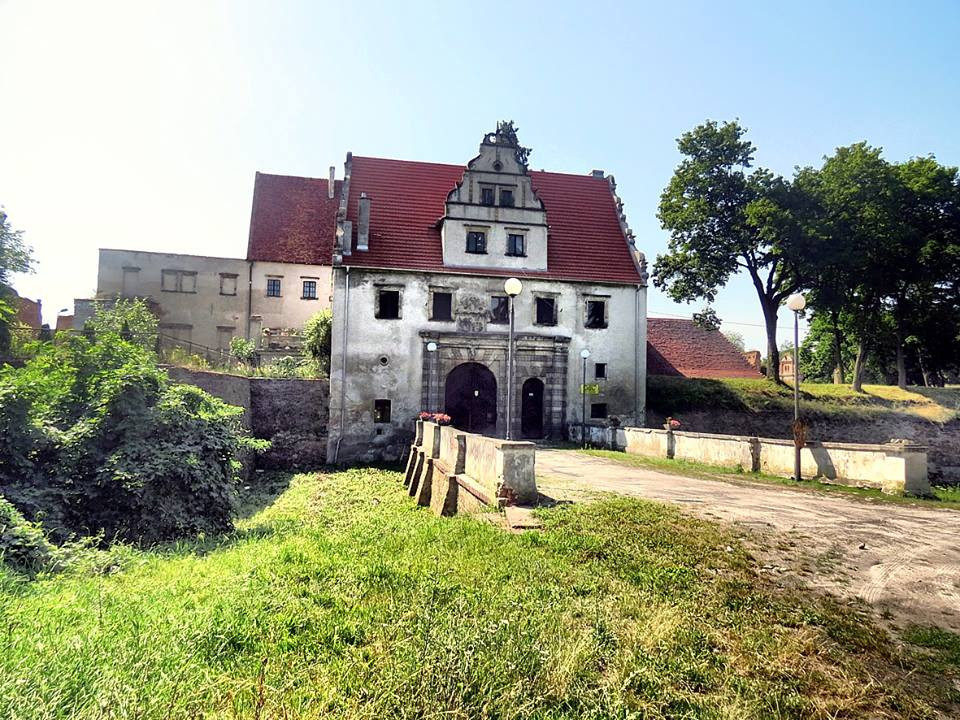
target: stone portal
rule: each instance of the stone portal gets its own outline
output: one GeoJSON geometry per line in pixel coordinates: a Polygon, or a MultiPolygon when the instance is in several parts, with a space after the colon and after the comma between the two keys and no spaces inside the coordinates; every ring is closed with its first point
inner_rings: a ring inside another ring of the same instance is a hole
{"type": "Polygon", "coordinates": [[[467,362],[457,366],[447,376],[445,386],[445,413],[451,416],[452,425],[459,429],[474,433],[485,434],[495,433],[497,422],[497,382],[490,369],[478,362],[467,362]]]}

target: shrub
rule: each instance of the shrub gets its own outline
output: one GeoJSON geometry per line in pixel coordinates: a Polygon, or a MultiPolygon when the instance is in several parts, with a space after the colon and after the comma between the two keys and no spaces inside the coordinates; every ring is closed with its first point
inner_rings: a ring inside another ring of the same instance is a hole
{"type": "Polygon", "coordinates": [[[145,301],[138,299],[118,299],[111,307],[99,303],[94,314],[86,323],[84,329],[91,331],[96,335],[103,334],[114,334],[145,349],[151,350],[156,347],[158,335],[158,319],[145,301]]]}
{"type": "Polygon", "coordinates": [[[242,363],[249,364],[253,361],[256,353],[256,347],[254,342],[240,337],[233,337],[230,341],[230,352],[232,356],[242,363]]]}
{"type": "Polygon", "coordinates": [[[40,571],[49,563],[53,555],[53,546],[47,539],[40,525],[26,520],[23,516],[10,502],[0,495],[0,561],[18,571],[33,573],[40,571]]]}
{"type": "Polygon", "coordinates": [[[101,534],[133,540],[152,541],[227,529],[235,507],[240,453],[247,448],[261,448],[265,443],[247,438],[241,424],[242,409],[228,405],[196,388],[171,384],[151,352],[110,332],[93,341],[83,337],[70,337],[65,343],[50,345],[22,369],[0,373],[0,429],[10,429],[12,441],[0,447],[0,492],[29,517],[40,518],[54,537],[101,534]]]}
{"type": "Polygon", "coordinates": [[[311,317],[304,326],[304,350],[309,358],[313,359],[324,376],[329,374],[332,339],[332,311],[324,310],[311,317]]]}
{"type": "Polygon", "coordinates": [[[295,378],[301,376],[301,368],[303,364],[299,358],[292,356],[284,356],[277,359],[271,363],[262,367],[263,375],[267,377],[286,378],[295,378]]]}

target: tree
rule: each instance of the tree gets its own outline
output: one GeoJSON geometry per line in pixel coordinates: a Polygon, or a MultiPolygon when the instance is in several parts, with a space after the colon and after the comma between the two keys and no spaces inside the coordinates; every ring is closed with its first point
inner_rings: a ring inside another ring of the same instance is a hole
{"type": "Polygon", "coordinates": [[[684,157],[661,196],[658,216],[663,227],[671,232],[667,253],[657,257],[654,269],[654,283],[677,301],[690,302],[701,297],[712,303],[718,291],[736,273],[746,270],[756,290],[765,322],[770,376],[779,383],[779,355],[776,339],[777,311],[784,300],[800,286],[794,263],[796,255],[790,246],[802,235],[803,227],[794,215],[804,198],[797,197],[789,183],[761,168],[748,173],[752,165],[755,148],[745,137],[745,129],[736,122],[709,121],[682,135],[677,145],[684,157]]]}
{"type": "Polygon", "coordinates": [[[98,305],[93,316],[87,322],[85,328],[91,330],[95,335],[109,333],[120,335],[125,340],[130,341],[147,350],[155,349],[158,336],[158,318],[142,299],[118,299],[111,307],[104,304],[98,305]]]}
{"type": "Polygon", "coordinates": [[[17,314],[16,295],[11,286],[13,274],[31,272],[34,265],[31,248],[24,243],[22,231],[13,229],[9,222],[8,216],[4,209],[0,206],[0,353],[9,350],[11,339],[11,326],[17,314]]]}
{"type": "Polygon", "coordinates": [[[746,351],[745,339],[742,333],[735,331],[724,331],[723,334],[729,342],[739,349],[742,353],[746,351]]]}
{"type": "Polygon", "coordinates": [[[325,375],[329,373],[332,342],[332,314],[330,310],[324,310],[312,316],[304,326],[304,350],[308,357],[314,362],[321,373],[325,375]]]}

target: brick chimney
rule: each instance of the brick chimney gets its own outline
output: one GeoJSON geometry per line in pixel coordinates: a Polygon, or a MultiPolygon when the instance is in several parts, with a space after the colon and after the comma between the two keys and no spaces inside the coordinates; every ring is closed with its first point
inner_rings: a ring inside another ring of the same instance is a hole
{"type": "Polygon", "coordinates": [[[358,219],[358,230],[357,251],[365,251],[369,249],[370,200],[365,192],[361,192],[359,200],[358,219]]]}

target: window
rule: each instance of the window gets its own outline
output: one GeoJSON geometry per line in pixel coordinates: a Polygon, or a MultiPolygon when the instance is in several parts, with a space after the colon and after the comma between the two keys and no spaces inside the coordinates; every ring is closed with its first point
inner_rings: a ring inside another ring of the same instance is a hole
{"type": "Polygon", "coordinates": [[[595,329],[607,328],[606,307],[606,300],[588,300],[586,303],[586,310],[585,327],[595,329]]]}
{"type": "Polygon", "coordinates": [[[491,299],[491,323],[496,324],[505,324],[509,322],[509,304],[507,296],[493,296],[491,299]]]}
{"type": "Polygon", "coordinates": [[[224,351],[229,350],[231,339],[234,337],[236,328],[231,326],[217,326],[217,341],[218,343],[217,348],[224,351]]]}
{"type": "Polygon", "coordinates": [[[511,189],[502,188],[500,191],[500,205],[504,207],[514,207],[514,197],[513,190],[511,189]]]}
{"type": "Polygon", "coordinates": [[[374,406],[373,419],[374,423],[389,423],[391,416],[391,401],[387,399],[376,399],[374,402],[374,406]]]}
{"type": "Polygon", "coordinates": [[[196,292],[196,271],[171,270],[162,270],[161,291],[172,292],[192,293],[196,292]]]}
{"type": "Polygon", "coordinates": [[[375,311],[375,317],[379,319],[396,319],[400,317],[400,291],[396,289],[379,289],[377,295],[377,299],[375,311]]]}
{"type": "Polygon", "coordinates": [[[607,367],[606,363],[595,363],[595,379],[607,379],[606,371],[607,367]]]}
{"type": "Polygon", "coordinates": [[[266,285],[266,295],[269,297],[281,297],[281,278],[267,278],[266,285]]]}
{"type": "Polygon", "coordinates": [[[591,403],[591,419],[604,419],[608,417],[607,403],[591,403]]]}
{"type": "Polygon", "coordinates": [[[302,299],[317,300],[317,280],[303,280],[303,288],[302,299]]]}
{"type": "Polygon", "coordinates": [[[485,232],[479,231],[468,231],[467,236],[466,253],[486,254],[486,237],[485,232]]]}
{"type": "Polygon", "coordinates": [[[490,187],[481,187],[481,204],[487,206],[493,206],[495,203],[494,196],[495,198],[494,188],[490,187]]]}
{"type": "Polygon", "coordinates": [[[125,297],[129,297],[135,295],[139,284],[139,276],[140,268],[134,267],[123,267],[121,295],[125,297]]]}
{"type": "Polygon", "coordinates": [[[452,293],[441,291],[434,291],[432,297],[431,320],[436,321],[450,321],[453,319],[452,314],[452,293]]]}
{"type": "Polygon", "coordinates": [[[509,233],[507,240],[507,248],[506,255],[511,256],[525,256],[525,238],[523,234],[519,234],[509,233]]]}
{"type": "Polygon", "coordinates": [[[237,292],[237,275],[229,273],[220,273],[220,295],[236,296],[237,292]]]}
{"type": "Polygon", "coordinates": [[[551,326],[556,325],[557,321],[556,316],[556,302],[555,298],[549,297],[535,297],[536,319],[536,324],[539,325],[551,326]]]}

